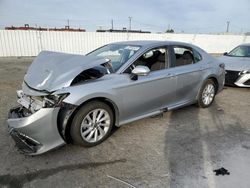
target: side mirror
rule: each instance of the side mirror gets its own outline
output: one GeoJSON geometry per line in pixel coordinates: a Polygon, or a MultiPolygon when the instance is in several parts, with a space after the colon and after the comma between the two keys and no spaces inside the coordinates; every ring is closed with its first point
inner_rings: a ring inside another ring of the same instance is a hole
{"type": "Polygon", "coordinates": [[[223,54],[224,56],[228,54],[228,52],[224,52],[223,54]]]}
{"type": "Polygon", "coordinates": [[[146,76],[150,73],[150,69],[146,66],[139,65],[137,66],[132,70],[132,74],[139,76],[146,76]]]}

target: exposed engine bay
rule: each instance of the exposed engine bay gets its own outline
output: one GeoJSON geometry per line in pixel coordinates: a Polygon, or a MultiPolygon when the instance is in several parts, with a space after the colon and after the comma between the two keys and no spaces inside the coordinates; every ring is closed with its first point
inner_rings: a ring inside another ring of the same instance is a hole
{"type": "Polygon", "coordinates": [[[21,107],[18,114],[21,117],[27,117],[36,112],[42,108],[48,108],[60,106],[61,102],[67,95],[68,94],[62,95],[55,95],[37,96],[28,96],[23,93],[23,91],[19,90],[17,92],[17,96],[18,100],[17,101],[20,105],[21,107]]]}
{"type": "Polygon", "coordinates": [[[112,67],[110,63],[105,63],[102,65],[96,66],[92,68],[85,70],[78,75],[74,78],[71,84],[72,85],[78,84],[86,81],[99,78],[106,74],[109,74],[113,72],[113,71],[112,67]]]}

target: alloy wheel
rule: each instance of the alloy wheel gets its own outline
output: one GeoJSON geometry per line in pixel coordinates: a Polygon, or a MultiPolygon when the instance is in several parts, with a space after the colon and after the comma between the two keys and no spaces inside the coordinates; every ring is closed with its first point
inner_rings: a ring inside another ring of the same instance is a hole
{"type": "Polygon", "coordinates": [[[202,93],[202,102],[206,105],[208,105],[212,102],[215,95],[215,88],[213,84],[207,84],[202,93]]]}
{"type": "Polygon", "coordinates": [[[102,139],[107,133],[109,129],[111,120],[109,113],[104,109],[95,109],[91,111],[84,117],[82,122],[80,128],[81,137],[87,142],[92,143],[96,142],[102,139]]]}

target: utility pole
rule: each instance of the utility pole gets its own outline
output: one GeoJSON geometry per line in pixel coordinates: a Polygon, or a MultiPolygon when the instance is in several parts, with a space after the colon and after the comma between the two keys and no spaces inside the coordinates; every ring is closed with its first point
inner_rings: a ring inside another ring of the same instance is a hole
{"type": "Polygon", "coordinates": [[[113,19],[111,19],[111,30],[113,30],[114,29],[113,24],[113,19]]]}
{"type": "Polygon", "coordinates": [[[67,19],[67,24],[68,30],[70,26],[69,25],[69,19],[67,19]]]}
{"type": "Polygon", "coordinates": [[[230,32],[229,31],[229,29],[230,21],[227,21],[227,26],[226,33],[230,32]]]}
{"type": "Polygon", "coordinates": [[[131,16],[127,17],[129,18],[129,30],[131,30],[131,25],[132,17],[131,16]]]}

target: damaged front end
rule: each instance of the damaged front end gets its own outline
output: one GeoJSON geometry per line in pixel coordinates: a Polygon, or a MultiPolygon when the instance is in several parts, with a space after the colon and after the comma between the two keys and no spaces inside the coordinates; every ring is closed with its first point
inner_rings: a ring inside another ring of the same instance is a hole
{"type": "Polygon", "coordinates": [[[60,108],[64,105],[63,100],[69,94],[57,95],[33,96],[28,96],[23,93],[23,91],[17,91],[18,102],[19,104],[18,106],[10,110],[7,122],[9,126],[9,130],[10,134],[16,143],[17,147],[24,153],[33,155],[43,153],[49,150],[59,146],[63,145],[65,142],[60,135],[58,131],[57,124],[57,119],[60,108]]]}
{"type": "Polygon", "coordinates": [[[71,115],[77,106],[63,102],[64,100],[71,93],[60,93],[61,89],[75,86],[101,77],[106,74],[108,74],[113,70],[109,66],[109,60],[96,57],[89,57],[80,55],[76,55],[53,52],[44,51],[37,56],[29,68],[24,78],[22,90],[17,91],[18,106],[10,110],[7,121],[10,134],[21,151],[27,154],[34,155],[40,154],[60,146],[66,143],[65,132],[68,121],[71,115]]]}

